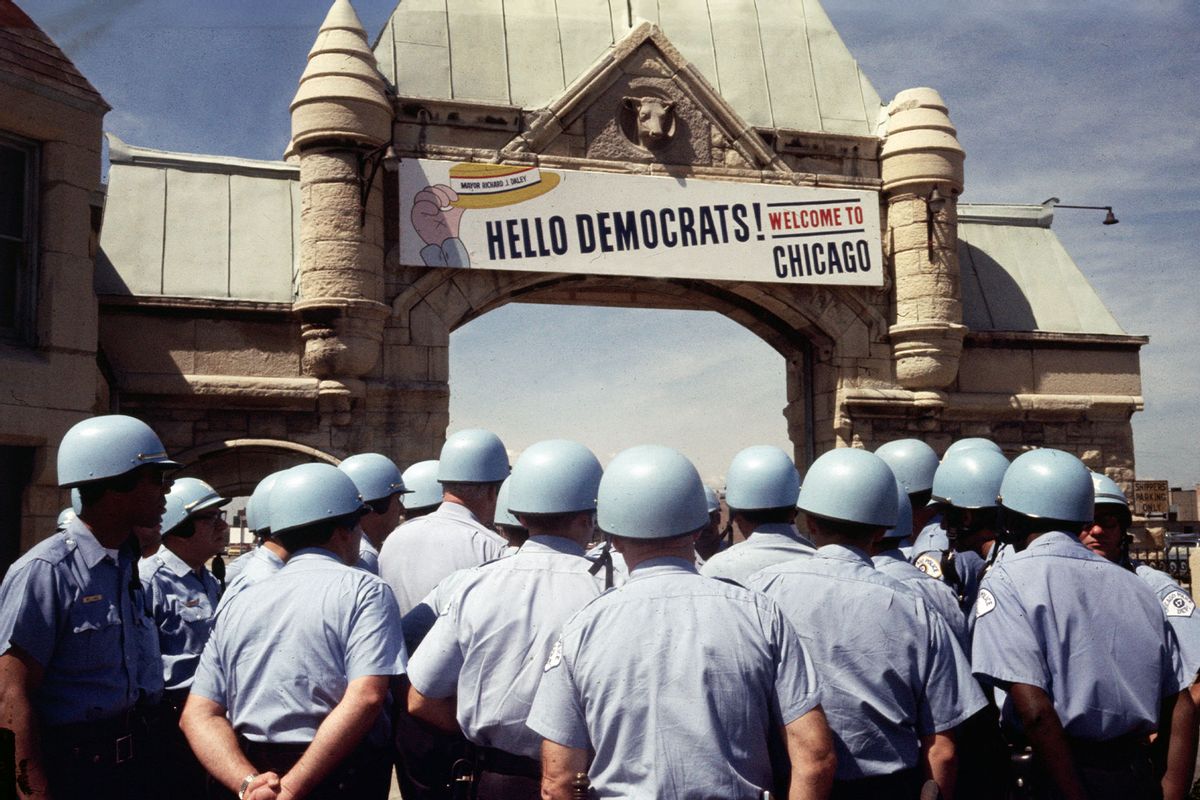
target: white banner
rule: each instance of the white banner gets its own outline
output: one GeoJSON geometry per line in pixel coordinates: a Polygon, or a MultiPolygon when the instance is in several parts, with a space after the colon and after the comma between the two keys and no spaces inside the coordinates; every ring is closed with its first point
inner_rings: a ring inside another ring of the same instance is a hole
{"type": "Polygon", "coordinates": [[[400,163],[401,259],[407,265],[786,283],[808,283],[882,286],[884,272],[877,193],[868,191],[771,185],[536,168],[529,166],[405,159],[400,163]]]}

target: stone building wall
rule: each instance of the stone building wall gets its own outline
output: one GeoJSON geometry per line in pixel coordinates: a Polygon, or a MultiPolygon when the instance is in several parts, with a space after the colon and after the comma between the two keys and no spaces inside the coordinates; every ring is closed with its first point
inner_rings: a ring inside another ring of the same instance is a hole
{"type": "Polygon", "coordinates": [[[0,32],[0,45],[12,51],[14,60],[5,60],[0,88],[0,133],[27,149],[35,164],[34,183],[27,198],[34,203],[32,277],[34,281],[27,325],[12,337],[0,338],[0,444],[8,476],[21,491],[19,524],[6,517],[0,548],[0,571],[17,548],[22,550],[54,531],[56,517],[69,498],[57,488],[56,469],[57,442],[68,428],[104,405],[96,361],[97,308],[92,288],[93,258],[100,217],[101,125],[108,106],[45,35],[15,9],[0,32]]]}

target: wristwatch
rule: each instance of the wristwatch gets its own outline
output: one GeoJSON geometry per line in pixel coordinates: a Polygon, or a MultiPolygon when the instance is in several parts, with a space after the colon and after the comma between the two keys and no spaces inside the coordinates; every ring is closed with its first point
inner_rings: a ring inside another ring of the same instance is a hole
{"type": "Polygon", "coordinates": [[[244,800],[244,797],[250,785],[259,775],[258,773],[251,773],[243,779],[237,794],[238,800],[244,800]]]}

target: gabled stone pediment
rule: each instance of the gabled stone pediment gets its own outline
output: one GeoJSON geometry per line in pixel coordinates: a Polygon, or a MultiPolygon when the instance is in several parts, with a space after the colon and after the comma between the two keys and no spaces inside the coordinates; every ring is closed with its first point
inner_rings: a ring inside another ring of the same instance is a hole
{"type": "Polygon", "coordinates": [[[713,88],[696,67],[688,62],[655,24],[644,21],[618,42],[548,107],[534,114],[528,130],[504,148],[505,155],[566,155],[599,160],[683,166],[788,171],[786,166],[760,136],[713,88]]]}

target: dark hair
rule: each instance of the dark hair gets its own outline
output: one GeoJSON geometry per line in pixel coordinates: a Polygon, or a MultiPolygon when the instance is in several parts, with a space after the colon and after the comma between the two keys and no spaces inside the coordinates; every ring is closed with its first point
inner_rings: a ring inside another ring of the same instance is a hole
{"type": "Polygon", "coordinates": [[[554,531],[561,530],[567,527],[575,517],[581,514],[590,514],[594,513],[591,509],[582,511],[547,513],[528,513],[518,512],[513,515],[525,524],[521,526],[527,529],[533,527],[554,531]]]}
{"type": "Polygon", "coordinates": [[[822,533],[829,536],[849,538],[856,540],[871,540],[884,526],[840,520],[836,520],[809,514],[808,516],[822,533]]]}
{"type": "Polygon", "coordinates": [[[912,507],[914,511],[928,505],[932,497],[932,489],[928,489],[922,491],[911,493],[908,496],[912,507]]]}
{"type": "Polygon", "coordinates": [[[605,532],[605,535],[611,538],[636,543],[656,543],[665,545],[676,544],[681,544],[686,540],[698,534],[707,524],[706,522],[704,526],[681,534],[677,534],[665,537],[647,538],[622,536],[605,532]]]}
{"type": "Polygon", "coordinates": [[[119,475],[79,484],[76,488],[79,492],[82,506],[87,507],[97,503],[105,493],[126,493],[132,491],[142,480],[143,470],[152,465],[142,465],[119,475]]]}
{"type": "Polygon", "coordinates": [[[323,520],[294,528],[272,535],[273,539],[281,545],[290,553],[309,547],[319,547],[327,544],[337,528],[354,528],[360,518],[358,513],[330,519],[323,520]]]}
{"type": "Polygon", "coordinates": [[[790,523],[796,518],[797,510],[793,505],[762,509],[730,509],[731,515],[740,515],[753,526],[772,524],[790,523]]]}
{"type": "Polygon", "coordinates": [[[997,525],[1000,538],[1004,541],[1011,543],[1018,542],[1034,534],[1039,534],[1054,531],[1075,532],[1080,530],[1089,521],[1072,521],[1049,518],[1032,517],[1000,506],[997,515],[997,525]]]}
{"type": "Polygon", "coordinates": [[[195,533],[194,521],[191,517],[187,517],[181,522],[169,531],[163,532],[162,536],[175,536],[182,539],[191,538],[195,533]]]}

